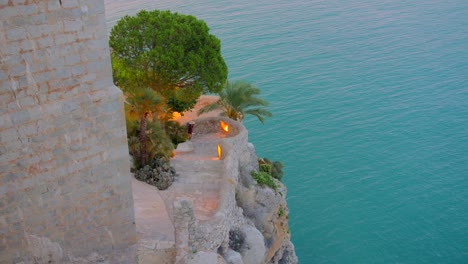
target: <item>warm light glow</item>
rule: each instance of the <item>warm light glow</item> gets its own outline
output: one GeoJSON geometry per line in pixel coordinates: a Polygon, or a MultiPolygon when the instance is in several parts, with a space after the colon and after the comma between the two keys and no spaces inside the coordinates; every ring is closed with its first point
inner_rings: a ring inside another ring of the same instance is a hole
{"type": "Polygon", "coordinates": [[[222,130],[226,132],[229,132],[229,128],[228,123],[227,125],[224,121],[220,121],[220,125],[222,130]]]}
{"type": "Polygon", "coordinates": [[[173,120],[175,120],[181,117],[181,114],[178,112],[173,112],[172,117],[173,120]]]}
{"type": "Polygon", "coordinates": [[[222,149],[219,143],[217,147],[218,153],[218,158],[221,158],[222,154],[222,149]]]}

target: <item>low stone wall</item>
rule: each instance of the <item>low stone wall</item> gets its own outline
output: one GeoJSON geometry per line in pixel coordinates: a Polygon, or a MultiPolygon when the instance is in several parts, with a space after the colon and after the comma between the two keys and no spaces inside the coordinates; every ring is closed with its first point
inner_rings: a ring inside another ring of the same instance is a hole
{"type": "Polygon", "coordinates": [[[195,120],[194,130],[196,134],[206,134],[217,133],[221,132],[226,137],[236,137],[240,131],[245,129],[240,123],[228,118],[222,117],[209,117],[195,120]],[[229,128],[227,132],[221,130],[221,121],[228,125],[229,128]]]}
{"type": "MultiPolygon", "coordinates": [[[[175,202],[179,205],[179,210],[175,210],[175,214],[184,212],[185,216],[178,219],[192,219],[193,220],[185,220],[191,222],[191,228],[185,228],[190,233],[186,235],[190,238],[190,246],[192,250],[201,251],[219,251],[227,250],[229,238],[229,231],[233,229],[238,229],[245,221],[242,215],[242,209],[236,206],[235,190],[239,180],[239,174],[241,163],[246,161],[239,158],[243,156],[248,156],[248,133],[244,126],[238,122],[227,118],[215,117],[195,120],[196,124],[195,129],[197,135],[208,133],[220,133],[220,121],[224,121],[230,128],[229,133],[226,133],[226,137],[219,139],[223,154],[221,158],[223,162],[223,178],[219,193],[219,198],[217,211],[212,218],[204,221],[197,221],[193,218],[187,216],[187,209],[181,209],[181,206],[188,206],[188,203],[175,202]]],[[[176,222],[176,226],[182,226],[176,222]]],[[[176,227],[176,233],[180,231],[176,227]]],[[[174,219],[178,218],[177,215],[174,219]]]]}
{"type": "Polygon", "coordinates": [[[189,259],[196,259],[200,253],[210,252],[224,258],[228,263],[253,264],[269,263],[274,264],[282,263],[297,264],[294,248],[289,239],[289,230],[287,220],[286,190],[283,184],[277,181],[278,187],[276,191],[266,187],[259,186],[250,175],[251,171],[258,170],[258,162],[254,147],[248,141],[248,132],[242,124],[226,118],[215,117],[196,120],[196,134],[202,138],[204,134],[220,135],[219,142],[222,149],[223,174],[219,194],[218,207],[216,212],[212,218],[202,221],[196,219],[191,201],[183,198],[174,202],[174,222],[176,237],[177,263],[192,263],[189,259]],[[245,236],[245,240],[241,246],[234,251],[230,246],[229,231],[234,231],[245,236]],[[221,134],[219,124],[221,120],[230,126],[232,134],[221,134]]]}

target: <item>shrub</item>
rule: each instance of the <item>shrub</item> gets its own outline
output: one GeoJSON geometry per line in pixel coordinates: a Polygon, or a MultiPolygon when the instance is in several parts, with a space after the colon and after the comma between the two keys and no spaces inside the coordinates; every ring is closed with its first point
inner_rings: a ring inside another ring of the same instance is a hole
{"type": "Polygon", "coordinates": [[[251,174],[252,176],[257,182],[259,184],[262,186],[266,186],[265,185],[275,190],[277,189],[277,186],[273,179],[271,175],[265,172],[259,172],[253,171],[251,174]]]}
{"type": "MultiPolygon", "coordinates": [[[[148,160],[152,160],[156,158],[169,158],[174,148],[169,137],[163,132],[159,123],[160,122],[147,122],[147,132],[148,142],[146,145],[146,151],[148,156],[148,160]]],[[[141,168],[140,146],[139,131],[139,121],[127,119],[127,131],[128,139],[129,151],[133,158],[134,166],[137,170],[141,168]]]]}
{"type": "Polygon", "coordinates": [[[281,217],[285,216],[285,212],[283,208],[284,207],[280,207],[278,211],[278,217],[281,217]]]}
{"type": "Polygon", "coordinates": [[[166,122],[166,132],[171,141],[175,148],[179,143],[185,142],[187,140],[188,136],[186,127],[174,121],[170,121],[166,122]]]}
{"type": "Polygon", "coordinates": [[[171,186],[176,176],[176,172],[174,168],[170,166],[170,160],[166,158],[154,158],[149,164],[138,170],[135,174],[135,178],[139,180],[155,186],[160,190],[164,190],[171,186]]]}
{"type": "Polygon", "coordinates": [[[267,163],[263,164],[259,164],[259,168],[260,172],[265,172],[271,175],[272,170],[272,166],[270,164],[266,164],[267,163]]]}
{"type": "Polygon", "coordinates": [[[278,161],[274,161],[272,165],[271,175],[275,178],[279,180],[281,180],[284,174],[283,170],[284,164],[278,161]]]}
{"type": "Polygon", "coordinates": [[[284,174],[283,171],[283,167],[284,167],[283,163],[282,163],[278,161],[274,161],[274,162],[266,158],[260,158],[258,159],[259,165],[259,169],[261,172],[265,172],[269,174],[274,178],[280,180],[281,180],[284,174]]]}

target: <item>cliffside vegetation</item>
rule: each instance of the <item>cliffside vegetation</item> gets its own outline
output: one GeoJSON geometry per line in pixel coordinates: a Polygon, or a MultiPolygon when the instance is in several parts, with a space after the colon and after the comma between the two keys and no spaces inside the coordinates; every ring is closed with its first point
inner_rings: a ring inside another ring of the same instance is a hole
{"type": "MultiPolygon", "coordinates": [[[[256,116],[262,123],[273,114],[266,109],[268,102],[258,97],[260,90],[251,84],[243,81],[227,82],[228,69],[221,54],[221,44],[218,38],[210,34],[206,23],[191,16],[159,10],[149,11],[142,10],[135,16],[124,16],[111,30],[110,41],[112,68],[115,84],[124,92],[127,129],[130,154],[132,155],[137,178],[162,188],[167,188],[170,184],[166,183],[174,177],[174,170],[169,167],[169,160],[176,144],[186,141],[188,137],[186,127],[171,120],[174,112],[182,113],[192,108],[202,93],[219,93],[220,99],[213,104],[201,109],[200,113],[221,109],[223,114],[234,120],[242,121],[246,115],[256,116]]],[[[277,178],[277,166],[265,163],[263,173],[277,178]]]]}
{"type": "Polygon", "coordinates": [[[115,81],[121,86],[130,86],[149,87],[158,93],[165,100],[168,115],[174,111],[181,112],[191,109],[200,95],[207,92],[216,93],[222,90],[227,78],[228,71],[227,66],[221,54],[221,43],[219,39],[209,33],[209,29],[205,22],[192,16],[158,10],[150,11],[142,10],[135,16],[125,16],[114,26],[110,34],[110,43],[115,81]]]}
{"type": "Polygon", "coordinates": [[[252,177],[256,180],[258,184],[269,187],[275,190],[277,189],[277,185],[274,179],[276,179],[280,181],[283,176],[283,165],[281,162],[275,161],[274,162],[266,158],[258,158],[259,166],[259,171],[254,171],[251,173],[252,177]]]}
{"type": "Polygon", "coordinates": [[[259,170],[267,173],[273,177],[274,178],[281,181],[282,178],[284,174],[283,171],[283,167],[284,167],[283,163],[282,163],[278,161],[272,161],[266,158],[260,158],[258,159],[259,165],[259,170]]]}
{"type": "Polygon", "coordinates": [[[253,85],[244,81],[236,81],[234,82],[226,82],[225,89],[219,92],[220,99],[214,103],[206,106],[199,110],[198,114],[209,112],[215,110],[222,110],[222,114],[232,119],[242,122],[246,115],[252,115],[258,118],[260,122],[264,123],[266,117],[272,117],[272,113],[265,108],[270,104],[261,98],[257,97],[261,91],[253,85]]]}
{"type": "Polygon", "coordinates": [[[174,173],[166,168],[172,151],[177,144],[186,140],[187,136],[184,127],[170,120],[174,111],[182,112],[192,108],[201,94],[205,92],[218,92],[222,90],[227,77],[227,67],[221,54],[221,45],[219,39],[209,33],[209,29],[206,23],[191,16],[157,10],[151,11],[142,10],[135,16],[125,16],[115,25],[110,34],[110,41],[112,66],[114,81],[124,92],[126,99],[125,105],[129,148],[137,171],[136,176],[145,181],[166,189],[167,183],[159,184],[161,178],[170,179],[163,172],[174,173]]]}

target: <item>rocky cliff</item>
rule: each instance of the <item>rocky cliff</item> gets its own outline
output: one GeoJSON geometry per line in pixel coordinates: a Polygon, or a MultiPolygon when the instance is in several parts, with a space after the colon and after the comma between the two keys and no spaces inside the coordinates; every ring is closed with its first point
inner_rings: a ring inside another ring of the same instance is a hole
{"type": "MultiPolygon", "coordinates": [[[[218,206],[209,217],[203,217],[197,216],[197,206],[194,200],[183,196],[173,197],[173,219],[175,230],[176,263],[228,263],[232,264],[289,263],[297,263],[298,261],[294,251],[294,247],[290,240],[290,233],[288,225],[288,208],[286,202],[286,187],[280,182],[275,180],[278,187],[275,190],[269,187],[260,186],[251,175],[251,171],[258,171],[258,159],[253,145],[248,142],[247,131],[242,124],[228,119],[212,118],[197,120],[195,130],[197,134],[188,150],[196,152],[201,156],[199,148],[214,149],[217,143],[222,151],[220,159],[222,163],[222,169],[220,175],[218,206]],[[219,132],[219,124],[221,120],[230,126],[230,132],[224,134],[219,132]]],[[[183,160],[183,154],[179,153],[172,161],[177,166],[178,160],[183,160]]],[[[201,157],[197,164],[213,161],[203,161],[201,157]]]]}

